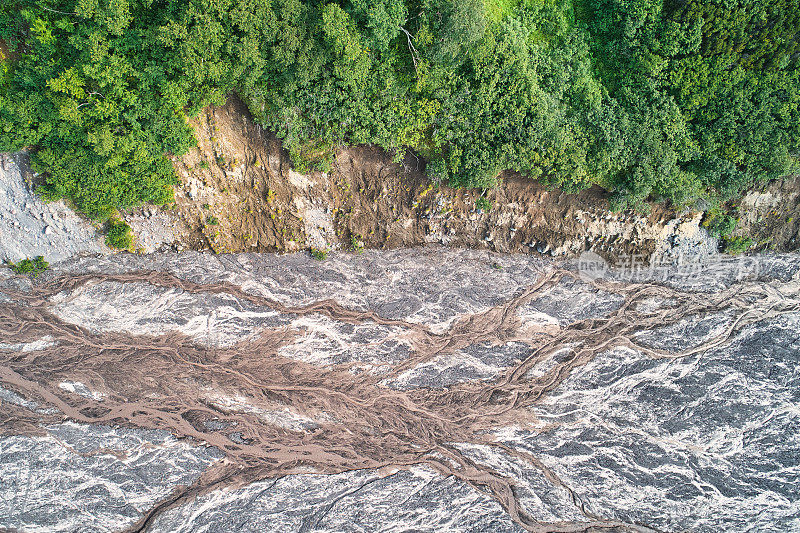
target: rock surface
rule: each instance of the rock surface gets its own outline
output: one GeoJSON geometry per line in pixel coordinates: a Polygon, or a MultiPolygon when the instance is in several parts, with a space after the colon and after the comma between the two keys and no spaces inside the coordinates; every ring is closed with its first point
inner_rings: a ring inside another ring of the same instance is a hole
{"type": "Polygon", "coordinates": [[[61,201],[48,203],[43,201],[33,193],[24,178],[26,159],[25,154],[0,154],[0,261],[17,261],[42,255],[47,261],[55,262],[83,253],[108,253],[108,249],[103,243],[103,238],[91,224],[79,216],[61,201]]]}

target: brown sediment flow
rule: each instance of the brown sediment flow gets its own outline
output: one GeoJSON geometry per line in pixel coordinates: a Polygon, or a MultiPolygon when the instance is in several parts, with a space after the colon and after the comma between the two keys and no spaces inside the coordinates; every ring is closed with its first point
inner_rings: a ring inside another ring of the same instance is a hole
{"type": "Polygon", "coordinates": [[[659,285],[594,281],[595,288],[624,297],[622,305],[607,316],[579,321],[565,327],[543,327],[534,336],[521,324],[516,311],[574,272],[553,268],[517,296],[484,312],[464,317],[440,335],[419,324],[385,319],[372,312],[352,311],[329,299],[294,308],[247,292],[230,283],[197,284],[160,271],[116,275],[64,275],[26,292],[4,291],[14,302],[0,307],[0,337],[7,343],[24,343],[51,336],[55,345],[31,352],[0,350],[0,382],[6,387],[59,412],[35,411],[5,404],[0,412],[0,431],[7,434],[39,434],[42,424],[64,421],[166,430],[179,437],[213,445],[227,455],[189,487],[182,487],[149,511],[132,530],[143,532],[158,514],[210,490],[303,472],[335,473],[364,469],[391,469],[424,464],[447,476],[453,476],[494,497],[518,524],[530,531],[649,530],[645,527],[606,519],[588,512],[576,494],[537,458],[496,441],[491,432],[497,427],[534,424],[530,407],[563,382],[571,370],[589,362],[596,354],[623,345],[656,357],[680,357],[724,344],[742,326],[800,309],[800,296],[763,284],[745,281],[715,294],[686,292],[659,285]],[[51,296],[101,281],[146,283],[198,293],[225,293],[255,305],[294,315],[320,314],[349,323],[373,322],[404,328],[413,348],[410,357],[384,374],[352,373],[350,365],[315,366],[280,356],[278,351],[300,334],[289,327],[268,330],[228,348],[203,347],[181,333],[147,336],[93,331],[62,321],[51,312],[51,296]],[[531,345],[530,356],[491,382],[467,382],[444,389],[392,390],[379,382],[440,355],[483,341],[502,343],[514,340],[531,345]],[[492,468],[474,461],[458,450],[458,442],[492,446],[537,470],[556,486],[567,490],[586,521],[571,523],[541,523],[528,516],[519,503],[513,481],[492,468]],[[639,346],[632,338],[637,331],[673,324],[686,317],[724,312],[731,316],[729,326],[722,334],[680,354],[639,346]],[[282,405],[317,422],[312,429],[293,431],[265,421],[255,412],[224,408],[209,399],[209,391],[244,397],[253,405],[282,405]],[[76,380],[105,395],[102,401],[66,393],[57,386],[65,380],[76,380]],[[640,311],[638,304],[653,298],[667,298],[675,304],[652,312],[640,311]],[[529,370],[565,348],[548,371],[532,375],[529,370]],[[240,437],[231,441],[230,431],[236,431],[240,437]]]}

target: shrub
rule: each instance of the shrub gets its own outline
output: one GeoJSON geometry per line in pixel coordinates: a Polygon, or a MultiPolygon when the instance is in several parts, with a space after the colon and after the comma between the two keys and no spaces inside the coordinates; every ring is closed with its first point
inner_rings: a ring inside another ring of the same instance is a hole
{"type": "Polygon", "coordinates": [[[118,219],[111,219],[109,222],[107,233],[105,241],[109,247],[121,250],[131,250],[133,246],[133,233],[131,228],[125,221],[118,219]]]}
{"type": "Polygon", "coordinates": [[[733,255],[740,254],[745,252],[753,245],[753,241],[750,237],[744,236],[739,236],[731,238],[724,238],[723,252],[733,255]]]}
{"type": "Polygon", "coordinates": [[[326,259],[328,254],[327,250],[312,248],[310,252],[313,258],[317,260],[322,261],[326,259]]]}
{"type": "Polygon", "coordinates": [[[49,263],[44,260],[42,256],[38,256],[33,259],[26,258],[17,263],[10,262],[9,266],[16,274],[25,275],[30,275],[34,278],[49,268],[49,263]]]}
{"type": "Polygon", "coordinates": [[[429,161],[426,166],[426,172],[430,180],[435,183],[447,183],[450,178],[446,163],[444,159],[434,159],[436,160],[429,161]]]}
{"type": "Polygon", "coordinates": [[[737,224],[736,218],[715,208],[711,210],[707,213],[706,218],[703,223],[710,233],[721,238],[725,238],[731,235],[736,228],[737,224]]]}
{"type": "Polygon", "coordinates": [[[491,201],[485,197],[482,196],[476,200],[475,204],[477,208],[485,212],[490,212],[493,206],[491,201]]]}

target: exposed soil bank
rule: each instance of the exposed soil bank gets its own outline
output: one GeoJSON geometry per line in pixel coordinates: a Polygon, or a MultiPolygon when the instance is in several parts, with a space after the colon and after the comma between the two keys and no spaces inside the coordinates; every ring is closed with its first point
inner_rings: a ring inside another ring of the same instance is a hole
{"type": "Polygon", "coordinates": [[[789,251],[798,249],[800,238],[800,177],[794,177],[772,181],[748,192],[739,203],[739,235],[749,235],[756,243],[755,249],[761,251],[766,250],[789,251]]]}
{"type": "Polygon", "coordinates": [[[311,248],[328,249],[361,247],[394,248],[436,243],[459,247],[483,248],[504,252],[537,252],[557,256],[574,256],[589,248],[609,258],[633,254],[641,256],[707,255],[714,252],[717,244],[700,228],[701,214],[680,214],[656,204],[647,216],[631,213],[610,214],[605,191],[596,187],[575,195],[549,189],[520,175],[506,174],[498,188],[486,191],[454,189],[432,184],[423,173],[425,163],[408,154],[402,164],[393,163],[390,155],[374,147],[348,147],[337,152],[331,173],[296,174],[278,138],[253,122],[243,104],[233,97],[224,107],[210,109],[194,123],[199,148],[174,163],[181,182],[176,194],[176,212],[185,225],[183,241],[189,248],[226,252],[249,251],[292,251],[311,248]],[[487,212],[476,207],[476,201],[483,194],[494,206],[487,212]]]}

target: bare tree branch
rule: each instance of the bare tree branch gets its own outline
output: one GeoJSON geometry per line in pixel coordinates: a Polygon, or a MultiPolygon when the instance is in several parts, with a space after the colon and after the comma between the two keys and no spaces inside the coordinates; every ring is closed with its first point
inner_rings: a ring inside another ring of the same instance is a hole
{"type": "Polygon", "coordinates": [[[408,45],[411,55],[414,67],[416,73],[417,69],[417,65],[419,60],[419,54],[412,42],[413,38],[408,30],[401,26],[398,27],[406,34],[408,45]]]}

